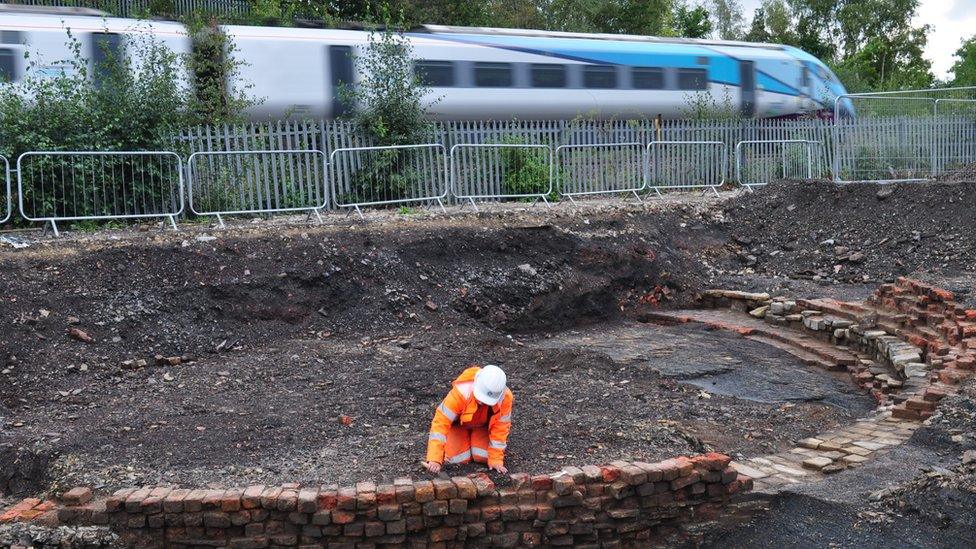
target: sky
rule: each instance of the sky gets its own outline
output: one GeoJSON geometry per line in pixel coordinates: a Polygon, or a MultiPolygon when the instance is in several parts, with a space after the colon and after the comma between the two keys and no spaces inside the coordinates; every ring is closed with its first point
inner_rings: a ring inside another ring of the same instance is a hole
{"type": "MultiPolygon", "coordinates": [[[[920,0],[919,14],[913,22],[918,25],[927,24],[933,28],[928,37],[928,43],[925,54],[933,65],[933,73],[940,79],[948,78],[950,69],[954,61],[953,56],[963,40],[976,34],[976,0],[920,0]]],[[[747,23],[750,22],[755,9],[761,5],[761,0],[740,0],[746,14],[747,23]]]]}

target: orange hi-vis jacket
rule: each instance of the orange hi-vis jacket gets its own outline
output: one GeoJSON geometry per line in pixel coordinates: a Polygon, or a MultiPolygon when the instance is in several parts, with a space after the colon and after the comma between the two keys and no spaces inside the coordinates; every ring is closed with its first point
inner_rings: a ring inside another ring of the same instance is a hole
{"type": "Polygon", "coordinates": [[[514,396],[510,389],[506,388],[503,398],[494,407],[478,402],[473,393],[474,378],[481,368],[477,366],[472,366],[463,371],[453,382],[451,390],[435,411],[430,430],[427,449],[427,461],[440,463],[444,462],[448,434],[454,425],[466,429],[488,428],[488,449],[471,447],[472,452],[477,457],[486,457],[489,466],[503,465],[507,441],[511,427],[511,418],[514,396]],[[486,451],[487,456],[478,455],[486,451]]]}

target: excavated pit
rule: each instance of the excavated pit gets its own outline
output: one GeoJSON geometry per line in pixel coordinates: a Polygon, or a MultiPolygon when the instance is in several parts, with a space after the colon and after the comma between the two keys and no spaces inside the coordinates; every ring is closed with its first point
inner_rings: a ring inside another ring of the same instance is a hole
{"type": "Polygon", "coordinates": [[[215,240],[202,230],[142,237],[123,233],[121,239],[83,238],[3,252],[0,312],[8,335],[0,343],[6,383],[2,385],[1,491],[19,496],[84,484],[100,488],[162,483],[196,486],[291,482],[343,483],[418,474],[432,409],[466,364],[493,362],[506,367],[518,399],[508,464],[513,471],[542,473],[570,464],[601,463],[623,458],[650,461],[715,449],[732,454],[763,454],[862,414],[872,401],[832,374],[807,368],[790,355],[726,334],[632,322],[641,310],[687,305],[708,282],[700,257],[729,262],[722,228],[704,222],[706,211],[687,207],[645,214],[624,209],[586,219],[570,216],[541,223],[480,218],[426,220],[422,226],[396,220],[359,227],[232,229],[215,240]],[[82,330],[92,341],[83,343],[71,330],[82,330]]]}

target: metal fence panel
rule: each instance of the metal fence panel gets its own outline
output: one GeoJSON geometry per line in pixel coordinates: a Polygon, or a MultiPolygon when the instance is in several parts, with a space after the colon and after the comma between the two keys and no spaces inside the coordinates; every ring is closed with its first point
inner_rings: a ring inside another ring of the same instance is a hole
{"type": "Polygon", "coordinates": [[[6,203],[3,217],[0,220],[0,225],[9,221],[12,215],[12,189],[10,176],[9,161],[5,156],[0,155],[0,161],[3,165],[4,183],[4,195],[6,203]]]}
{"type": "Polygon", "coordinates": [[[820,142],[805,140],[744,140],[736,144],[735,159],[735,172],[737,182],[749,189],[753,187],[766,185],[776,179],[815,179],[820,164],[818,160],[820,142]]]}
{"type": "Polygon", "coordinates": [[[443,201],[448,194],[447,175],[447,158],[445,147],[440,144],[420,144],[414,145],[336,148],[331,154],[332,188],[335,205],[341,208],[352,208],[362,217],[361,207],[378,206],[419,202],[435,202],[444,210],[443,201]]]}
{"type": "Polygon", "coordinates": [[[187,163],[189,208],[195,215],[212,215],[217,217],[220,226],[224,226],[222,215],[230,215],[296,212],[306,211],[315,214],[321,222],[319,211],[327,206],[329,201],[326,182],[327,167],[325,154],[317,150],[281,150],[195,152],[189,156],[187,163]]]}
{"type": "Polygon", "coordinates": [[[652,141],[648,146],[649,179],[648,186],[661,196],[661,190],[684,190],[709,189],[718,196],[717,188],[725,183],[728,160],[728,149],[723,141],[652,141]]]}
{"type": "Polygon", "coordinates": [[[452,194],[456,199],[469,202],[477,210],[476,200],[530,199],[541,200],[548,206],[548,197],[553,193],[553,168],[552,149],[548,145],[517,143],[513,144],[497,143],[493,144],[458,144],[453,146],[450,153],[452,194]]]}
{"type": "Polygon", "coordinates": [[[554,186],[561,196],[565,196],[572,200],[579,196],[619,193],[631,193],[640,201],[639,193],[646,189],[645,172],[645,148],[641,142],[625,142],[581,145],[563,145],[556,149],[557,165],[554,174],[555,179],[554,186]]]}
{"type": "Polygon", "coordinates": [[[65,151],[61,152],[27,152],[20,155],[17,161],[18,200],[20,212],[26,221],[49,222],[57,235],[57,221],[112,220],[166,217],[176,229],[176,218],[184,211],[183,176],[183,165],[179,154],[165,151],[116,152],[65,151]]]}

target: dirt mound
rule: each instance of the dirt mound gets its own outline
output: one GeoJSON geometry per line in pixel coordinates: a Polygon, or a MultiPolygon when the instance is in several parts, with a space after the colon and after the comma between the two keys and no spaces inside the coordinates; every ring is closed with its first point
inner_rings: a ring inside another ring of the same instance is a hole
{"type": "Polygon", "coordinates": [[[961,456],[953,467],[930,467],[921,475],[906,483],[879,492],[875,497],[882,507],[901,514],[912,515],[936,527],[970,536],[976,528],[976,436],[972,428],[976,423],[976,384],[970,383],[959,393],[946,398],[929,424],[922,427],[913,437],[917,442],[941,449],[946,453],[961,456]]]}
{"type": "MultiPolygon", "coordinates": [[[[829,182],[782,181],[728,202],[723,211],[734,240],[734,249],[743,265],[763,274],[836,282],[871,283],[913,273],[924,272],[931,276],[949,277],[976,269],[976,241],[972,237],[976,228],[976,183],[918,183],[887,185],[855,184],[839,186],[829,182]]],[[[966,292],[970,288],[953,288],[966,292]]]]}

